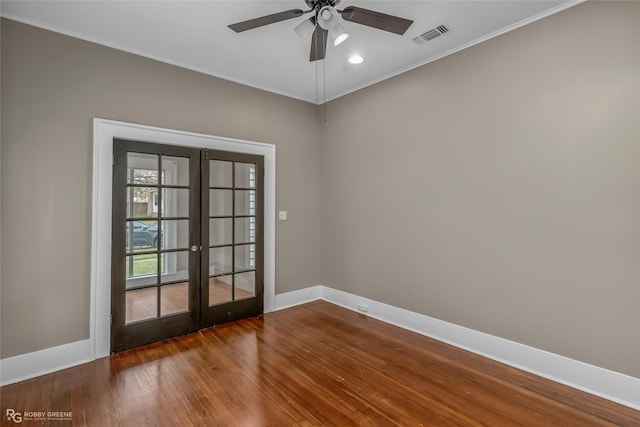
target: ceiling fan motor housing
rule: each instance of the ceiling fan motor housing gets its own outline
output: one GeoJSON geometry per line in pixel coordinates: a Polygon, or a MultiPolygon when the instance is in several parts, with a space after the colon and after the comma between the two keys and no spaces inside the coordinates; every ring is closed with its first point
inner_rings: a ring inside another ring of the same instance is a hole
{"type": "Polygon", "coordinates": [[[329,30],[335,27],[338,23],[339,15],[335,7],[331,6],[323,6],[317,14],[317,22],[320,27],[326,30],[329,30]]]}
{"type": "Polygon", "coordinates": [[[336,6],[342,1],[340,0],[304,0],[308,7],[317,12],[318,11],[323,7],[326,6],[336,6]]]}

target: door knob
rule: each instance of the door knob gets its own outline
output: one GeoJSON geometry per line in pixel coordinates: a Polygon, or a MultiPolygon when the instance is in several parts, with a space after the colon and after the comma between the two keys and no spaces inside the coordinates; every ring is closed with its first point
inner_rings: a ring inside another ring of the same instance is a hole
{"type": "Polygon", "coordinates": [[[192,252],[197,252],[198,248],[196,245],[192,245],[191,248],[190,248],[192,252]]]}

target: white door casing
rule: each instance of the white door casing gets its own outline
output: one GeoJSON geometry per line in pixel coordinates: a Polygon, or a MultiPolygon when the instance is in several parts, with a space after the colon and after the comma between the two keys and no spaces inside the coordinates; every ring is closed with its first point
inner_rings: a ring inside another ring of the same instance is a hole
{"type": "Polygon", "coordinates": [[[111,235],[113,138],[117,137],[148,142],[260,155],[264,158],[264,312],[274,311],[275,297],[275,178],[276,153],[275,145],[161,128],[137,124],[94,118],[93,153],[92,220],[91,261],[90,326],[90,359],[108,356],[110,352],[111,273],[111,235]]]}

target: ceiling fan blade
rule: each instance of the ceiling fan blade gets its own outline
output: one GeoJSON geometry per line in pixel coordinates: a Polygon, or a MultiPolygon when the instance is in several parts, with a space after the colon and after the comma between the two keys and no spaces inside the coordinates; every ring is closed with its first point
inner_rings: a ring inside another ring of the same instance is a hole
{"type": "Polygon", "coordinates": [[[304,11],[299,9],[292,9],[289,10],[252,19],[228,25],[228,27],[238,33],[263,26],[286,20],[298,17],[303,15],[304,11]]]}
{"type": "Polygon", "coordinates": [[[341,11],[342,16],[345,20],[367,26],[386,31],[400,35],[403,35],[413,22],[414,21],[382,13],[367,9],[350,6],[341,11]]]}
{"type": "Polygon", "coordinates": [[[311,41],[310,62],[321,60],[325,58],[326,50],[328,35],[328,30],[324,30],[318,25],[317,25],[312,36],[311,41]]]}

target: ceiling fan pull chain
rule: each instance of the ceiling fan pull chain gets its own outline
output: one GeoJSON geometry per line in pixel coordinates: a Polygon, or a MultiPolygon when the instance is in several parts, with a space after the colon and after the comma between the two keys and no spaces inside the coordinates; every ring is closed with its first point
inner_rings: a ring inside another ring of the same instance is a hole
{"type": "Polygon", "coordinates": [[[325,60],[322,60],[323,76],[323,106],[322,104],[323,110],[323,120],[325,124],[326,122],[326,77],[325,60]]]}

